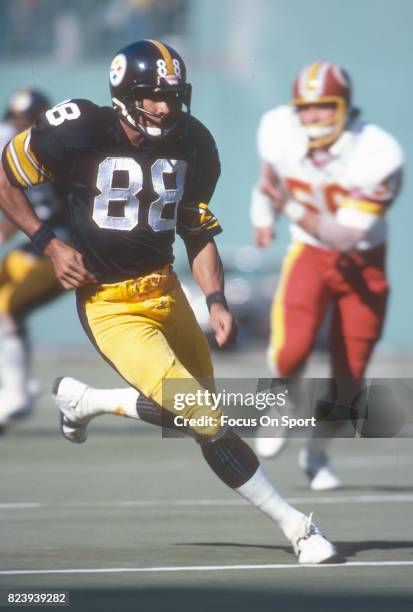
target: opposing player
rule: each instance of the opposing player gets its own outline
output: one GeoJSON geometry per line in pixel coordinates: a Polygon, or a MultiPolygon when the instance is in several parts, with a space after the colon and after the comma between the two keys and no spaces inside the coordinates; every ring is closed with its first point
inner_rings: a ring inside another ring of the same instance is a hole
{"type": "MultiPolygon", "coordinates": [[[[177,409],[162,392],[162,381],[175,379],[188,394],[203,390],[200,379],[213,386],[212,364],[206,339],[199,327],[171,266],[175,228],[185,242],[193,275],[207,297],[213,330],[221,347],[232,340],[236,324],[225,303],[222,265],[213,238],[222,230],[208,206],[221,170],[215,142],[205,126],[189,114],[191,87],[186,81],[186,67],[176,51],[160,42],[145,39],[120,50],[111,64],[110,79],[113,108],[101,108],[85,100],[69,100],[46,112],[45,116],[27,135],[29,148],[20,150],[13,166],[8,147],[4,156],[0,195],[4,210],[50,258],[65,289],[77,288],[79,316],[88,336],[105,359],[125,378],[130,388],[98,391],[68,377],[55,382],[54,392],[62,417],[62,433],[73,442],[85,441],[89,419],[103,413],[119,414],[172,426],[177,409]],[[62,178],[71,191],[71,208],[77,251],[63,243],[32,211],[21,189],[27,186],[21,170],[28,154],[38,170],[38,181],[51,176],[62,178]]],[[[276,522],[293,545],[301,563],[319,563],[335,556],[335,549],[320,533],[310,519],[290,506],[272,487],[253,452],[241,439],[221,426],[220,412],[212,413],[210,406],[198,399],[194,406],[187,405],[180,415],[194,420],[187,432],[197,439],[207,463],[223,481],[276,522]]]]}
{"type": "MultiPolygon", "coordinates": [[[[294,80],[292,103],[271,110],[262,117],[258,132],[258,148],[261,161],[261,174],[252,196],[251,217],[257,245],[264,247],[272,241],[274,218],[279,212],[285,214],[290,222],[292,241],[283,264],[281,278],[272,307],[269,358],[275,374],[285,377],[298,376],[312,350],[317,333],[329,306],[333,307],[331,335],[331,368],[334,379],[347,379],[348,398],[357,391],[357,383],[363,377],[374,347],[381,335],[386,311],[388,288],[385,267],[387,227],[386,215],[400,189],[403,153],[394,138],[378,126],[365,122],[353,104],[350,78],[345,70],[330,62],[316,62],[304,68],[294,80]]],[[[325,450],[329,441],[339,430],[338,424],[348,419],[348,410],[335,405],[333,388],[318,407],[320,418],[332,410],[331,419],[320,421],[299,460],[301,467],[306,471],[313,489],[333,489],[341,484],[329,465],[325,450]]],[[[282,431],[279,438],[257,438],[258,454],[268,457],[274,455],[282,448],[282,431]]]]}
{"type": "MultiPolygon", "coordinates": [[[[49,302],[64,292],[56,277],[53,266],[49,258],[35,251],[31,243],[27,242],[11,250],[0,263],[0,378],[1,382],[0,401],[0,430],[4,430],[13,418],[27,414],[31,411],[37,390],[35,383],[31,377],[30,348],[26,325],[27,316],[35,309],[49,302]]],[[[38,217],[49,224],[60,238],[68,238],[69,213],[66,199],[54,181],[38,185],[33,180],[34,174],[28,164],[23,164],[22,170],[25,174],[28,186],[37,185],[28,189],[27,196],[38,217]]],[[[50,102],[44,94],[34,89],[25,88],[17,91],[9,98],[3,124],[0,124],[0,150],[18,133],[28,129],[50,106],[50,102]]],[[[18,228],[4,216],[0,222],[0,244],[4,245],[16,232],[18,228]]],[[[19,151],[27,145],[24,136],[18,136],[9,150],[10,164],[19,151]]]]}

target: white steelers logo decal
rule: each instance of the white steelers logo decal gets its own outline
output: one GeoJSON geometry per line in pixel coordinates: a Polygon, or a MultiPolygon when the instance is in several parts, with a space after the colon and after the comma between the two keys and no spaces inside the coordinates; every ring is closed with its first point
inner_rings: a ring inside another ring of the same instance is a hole
{"type": "Polygon", "coordinates": [[[126,56],[123,54],[118,54],[113,60],[111,64],[110,71],[110,82],[112,86],[118,86],[122,81],[126,72],[127,62],[126,56]]]}

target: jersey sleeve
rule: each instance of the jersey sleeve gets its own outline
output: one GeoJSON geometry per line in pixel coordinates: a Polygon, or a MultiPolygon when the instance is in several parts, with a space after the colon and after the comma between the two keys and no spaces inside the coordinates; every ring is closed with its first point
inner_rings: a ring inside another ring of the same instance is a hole
{"type": "Polygon", "coordinates": [[[197,149],[193,158],[189,163],[188,175],[183,198],[179,206],[177,221],[177,232],[185,242],[202,241],[207,241],[223,231],[218,220],[209,208],[209,204],[219,178],[221,170],[218,152],[215,142],[209,132],[203,135],[201,146],[197,149]]]}
{"type": "Polygon", "coordinates": [[[264,162],[276,165],[284,155],[287,147],[296,142],[300,135],[297,129],[297,120],[291,107],[284,105],[271,110],[265,113],[262,117],[259,124],[257,134],[257,147],[259,159],[264,162]]]}
{"type": "Polygon", "coordinates": [[[51,164],[46,161],[41,155],[35,153],[32,144],[32,139],[35,128],[31,128],[20,133],[10,140],[3,151],[2,158],[3,167],[12,185],[18,188],[27,189],[47,182],[54,178],[54,173],[51,164]]]}
{"type": "Polygon", "coordinates": [[[66,100],[46,112],[33,127],[15,136],[5,147],[2,157],[3,165],[10,181],[15,186],[23,189],[27,189],[54,179],[64,180],[71,171],[78,150],[95,142],[99,136],[100,131],[99,126],[95,119],[98,107],[87,100],[66,100]]]}
{"type": "Polygon", "coordinates": [[[361,229],[370,229],[375,222],[386,214],[389,208],[396,198],[402,186],[403,164],[403,153],[400,146],[394,138],[376,126],[367,126],[366,132],[354,156],[352,164],[351,188],[348,195],[344,197],[337,212],[337,220],[342,224],[361,229]]]}

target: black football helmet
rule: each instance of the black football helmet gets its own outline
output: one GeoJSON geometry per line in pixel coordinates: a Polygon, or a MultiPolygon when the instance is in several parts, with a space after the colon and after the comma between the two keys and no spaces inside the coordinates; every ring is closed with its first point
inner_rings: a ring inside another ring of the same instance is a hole
{"type": "Polygon", "coordinates": [[[180,55],[171,47],[159,41],[147,39],[136,42],[120,50],[111,62],[109,79],[113,106],[127,124],[146,138],[153,140],[158,140],[167,136],[178,125],[178,117],[184,104],[188,114],[190,113],[191,85],[186,82],[186,67],[180,55]],[[165,117],[147,111],[142,108],[141,102],[144,98],[155,99],[166,99],[173,104],[174,111],[165,117]],[[161,119],[160,123],[151,122],[151,118],[161,119]],[[144,120],[139,122],[140,117],[144,120]]]}
{"type": "Polygon", "coordinates": [[[22,88],[12,94],[8,101],[4,116],[4,120],[14,122],[20,121],[25,122],[30,125],[36,121],[42,113],[52,106],[52,105],[48,97],[38,90],[30,88],[22,88]]]}

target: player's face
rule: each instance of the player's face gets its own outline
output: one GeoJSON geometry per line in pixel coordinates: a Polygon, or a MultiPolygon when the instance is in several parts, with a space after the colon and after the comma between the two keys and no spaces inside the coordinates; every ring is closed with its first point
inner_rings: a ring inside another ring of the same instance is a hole
{"type": "Polygon", "coordinates": [[[336,111],[336,107],[334,103],[327,103],[325,104],[310,104],[298,107],[298,111],[299,117],[302,125],[309,125],[314,124],[327,123],[333,119],[336,111]]]}
{"type": "Polygon", "coordinates": [[[149,116],[139,118],[140,123],[147,121],[149,121],[155,125],[158,125],[163,122],[167,121],[168,117],[177,111],[179,107],[175,96],[169,96],[163,93],[158,96],[154,96],[153,98],[144,98],[139,104],[139,106],[150,113],[157,115],[157,117],[149,116]]]}

